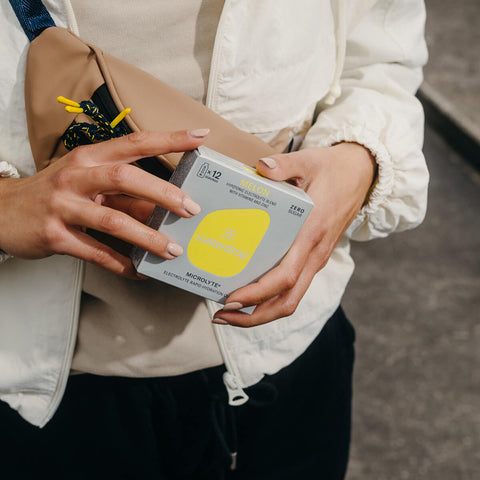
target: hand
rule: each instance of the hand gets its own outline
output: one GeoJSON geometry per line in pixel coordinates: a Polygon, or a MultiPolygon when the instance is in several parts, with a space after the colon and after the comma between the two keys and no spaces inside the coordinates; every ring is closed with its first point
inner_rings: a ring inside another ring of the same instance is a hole
{"type": "Polygon", "coordinates": [[[27,259],[41,258],[54,254],[67,254],[87,261],[128,278],[138,278],[130,259],[95,239],[86,232],[87,228],[109,234],[131,244],[137,245],[165,259],[172,259],[182,253],[182,248],[175,242],[144,224],[156,204],[163,207],[186,219],[200,212],[200,207],[177,187],[144,171],[130,163],[142,158],[156,155],[193,149],[202,144],[209,130],[204,129],[187,132],[139,132],[97,144],[78,147],[50,166],[29,178],[19,179],[0,179],[0,248],[14,256],[27,259]]]}
{"type": "Polygon", "coordinates": [[[277,267],[268,272],[256,282],[234,292],[227,300],[224,308],[215,314],[214,323],[247,327],[266,323],[279,318],[293,314],[316,273],[325,266],[336,245],[362,206],[375,176],[376,164],[369,151],[360,145],[353,143],[343,143],[327,148],[311,148],[288,154],[274,155],[257,163],[257,168],[262,175],[277,181],[288,180],[306,191],[314,202],[314,207],[290,249],[277,267]],[[236,311],[242,307],[258,305],[251,315],[236,311]]]}

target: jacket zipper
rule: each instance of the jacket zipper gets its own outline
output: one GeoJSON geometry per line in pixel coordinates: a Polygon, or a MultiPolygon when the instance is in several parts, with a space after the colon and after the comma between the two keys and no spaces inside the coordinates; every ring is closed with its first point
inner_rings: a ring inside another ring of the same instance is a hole
{"type": "Polygon", "coordinates": [[[244,404],[250,399],[243,389],[244,384],[241,379],[240,373],[236,365],[233,361],[229,352],[225,345],[224,329],[230,327],[226,326],[213,324],[213,327],[221,353],[225,363],[226,371],[223,375],[223,379],[228,395],[229,405],[234,406],[239,406],[244,404]]]}
{"type": "MultiPolygon", "coordinates": [[[[242,388],[244,385],[240,373],[225,344],[224,329],[230,327],[213,324],[213,327],[220,350],[225,364],[226,370],[223,376],[223,380],[227,391],[230,405],[234,406],[238,406],[247,402],[249,398],[242,388]]],[[[232,0],[225,0],[224,6],[219,21],[215,37],[206,96],[206,106],[214,111],[214,94],[216,89],[220,46],[220,39],[223,33],[225,21],[226,13],[230,6],[232,0]]],[[[206,300],[207,306],[212,318],[217,308],[214,302],[206,300]]]]}
{"type": "Polygon", "coordinates": [[[42,427],[46,425],[55,413],[63,397],[70,372],[70,366],[76,342],[79,314],[81,299],[81,284],[83,280],[84,272],[84,262],[80,260],[76,260],[76,267],[73,291],[76,292],[72,309],[71,314],[70,328],[68,334],[67,347],[64,355],[57,386],[51,401],[50,406],[46,415],[39,426],[42,427]]]}
{"type": "MultiPolygon", "coordinates": [[[[213,324],[213,329],[225,364],[226,370],[223,376],[223,380],[228,394],[229,405],[234,406],[240,406],[247,402],[249,398],[243,389],[245,385],[236,364],[233,360],[227,347],[226,346],[224,330],[226,328],[232,328],[228,326],[213,324]]],[[[212,318],[218,307],[216,303],[210,300],[206,300],[207,308],[212,318]]]]}

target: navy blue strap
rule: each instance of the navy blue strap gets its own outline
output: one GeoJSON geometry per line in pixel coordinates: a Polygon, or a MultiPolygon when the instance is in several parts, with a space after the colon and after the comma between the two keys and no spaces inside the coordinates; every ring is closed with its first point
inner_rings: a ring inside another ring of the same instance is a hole
{"type": "Polygon", "coordinates": [[[41,0],[9,0],[12,7],[25,33],[30,41],[36,38],[41,32],[47,28],[55,26],[55,23],[47,10],[41,0]]]}

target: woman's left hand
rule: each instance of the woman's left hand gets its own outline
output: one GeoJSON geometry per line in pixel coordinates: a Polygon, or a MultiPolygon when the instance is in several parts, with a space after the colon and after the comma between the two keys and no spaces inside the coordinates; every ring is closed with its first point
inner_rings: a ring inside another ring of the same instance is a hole
{"type": "Polygon", "coordinates": [[[214,323],[248,327],[266,323],[293,314],[316,273],[325,266],[336,245],[362,206],[375,177],[376,163],[369,151],[361,145],[354,143],[341,143],[327,148],[310,148],[287,154],[274,155],[257,163],[257,169],[264,176],[277,181],[288,180],[306,191],[313,201],[314,207],[289,250],[278,266],[272,269],[257,281],[238,290],[229,296],[224,307],[214,315],[214,323]],[[240,308],[256,305],[254,312],[250,315],[238,311],[240,308]]]}

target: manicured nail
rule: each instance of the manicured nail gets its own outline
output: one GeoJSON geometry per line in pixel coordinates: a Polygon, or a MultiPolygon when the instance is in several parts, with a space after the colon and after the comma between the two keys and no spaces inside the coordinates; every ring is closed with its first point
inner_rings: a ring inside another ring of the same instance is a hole
{"type": "Polygon", "coordinates": [[[242,304],[239,302],[229,302],[224,305],[223,310],[228,311],[238,310],[242,308],[243,308],[243,304],[242,304]]]}
{"type": "Polygon", "coordinates": [[[189,197],[185,196],[183,200],[183,206],[186,211],[192,215],[196,215],[201,212],[201,207],[189,197]]]}
{"type": "Polygon", "coordinates": [[[177,243],[171,242],[167,245],[167,252],[171,255],[175,257],[177,257],[183,254],[183,248],[179,245],[177,243]]]}
{"type": "Polygon", "coordinates": [[[212,320],[212,324],[213,323],[221,325],[228,325],[229,323],[223,319],[218,317],[216,317],[212,320]]]}
{"type": "Polygon", "coordinates": [[[268,168],[273,169],[274,169],[277,167],[277,163],[274,159],[266,157],[267,158],[261,158],[260,161],[265,164],[268,168]]]}
{"type": "Polygon", "coordinates": [[[202,129],[195,129],[188,131],[188,133],[191,137],[196,138],[203,138],[207,136],[209,134],[210,130],[209,128],[204,128],[202,129]]]}

